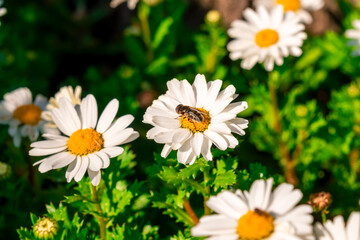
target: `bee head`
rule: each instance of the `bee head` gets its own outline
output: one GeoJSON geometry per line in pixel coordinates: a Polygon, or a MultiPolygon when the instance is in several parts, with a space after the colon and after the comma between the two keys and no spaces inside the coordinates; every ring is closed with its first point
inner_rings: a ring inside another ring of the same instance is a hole
{"type": "Polygon", "coordinates": [[[176,113],[181,114],[183,113],[184,109],[183,110],[183,106],[184,105],[180,104],[176,107],[176,110],[175,108],[176,113]]]}

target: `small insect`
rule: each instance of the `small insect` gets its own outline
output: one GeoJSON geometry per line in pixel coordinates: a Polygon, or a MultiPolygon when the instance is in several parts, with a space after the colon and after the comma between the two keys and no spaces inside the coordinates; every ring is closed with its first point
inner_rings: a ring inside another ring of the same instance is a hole
{"type": "Polygon", "coordinates": [[[179,114],[194,121],[199,123],[204,121],[204,113],[201,111],[195,108],[188,106],[180,104],[176,107],[175,111],[179,114]]]}
{"type": "Polygon", "coordinates": [[[266,215],[267,213],[257,208],[254,209],[254,210],[256,214],[258,214],[260,216],[266,215]]]}

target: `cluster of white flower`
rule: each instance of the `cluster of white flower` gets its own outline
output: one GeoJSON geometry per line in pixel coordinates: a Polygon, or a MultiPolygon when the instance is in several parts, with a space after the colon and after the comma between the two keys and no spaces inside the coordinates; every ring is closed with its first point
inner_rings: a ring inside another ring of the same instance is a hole
{"type": "MultiPolygon", "coordinates": [[[[45,97],[37,95],[33,103],[31,91],[27,88],[20,88],[4,95],[4,99],[0,104],[0,123],[9,124],[9,135],[13,137],[14,145],[20,146],[22,137],[28,136],[32,142],[37,140],[41,131],[45,140],[33,142],[29,154],[33,156],[48,156],[33,165],[39,165],[39,172],[44,172],[68,166],[65,177],[69,183],[73,179],[79,182],[87,171],[93,185],[99,185],[101,178],[101,170],[109,166],[111,158],[118,156],[123,152],[123,148],[119,146],[130,142],[139,137],[139,133],[128,126],[135,118],[129,114],[115,120],[120,103],[115,99],[109,102],[99,118],[96,98],[90,94],[81,99],[81,86],[73,87],[62,87],[48,103],[45,97]]],[[[161,156],[166,158],[172,150],[177,151],[177,160],[184,164],[193,164],[200,155],[208,161],[214,160],[210,149],[213,145],[222,150],[236,147],[239,143],[233,133],[243,136],[248,125],[248,120],[237,116],[248,107],[245,101],[233,102],[238,96],[234,85],[229,85],[221,91],[223,80],[206,81],[205,76],[198,74],[192,85],[186,80],[173,79],[167,83],[168,91],[153,102],[144,115],[143,122],[153,126],[147,133],[147,138],[164,145],[161,156]]],[[[312,208],[308,205],[297,205],[302,198],[302,193],[289,184],[283,183],[272,192],[273,179],[256,180],[248,191],[224,191],[208,200],[207,204],[216,214],[202,217],[199,224],[192,228],[192,236],[207,236],[212,240],[229,239],[284,240],[316,239],[323,240],[360,240],[360,212],[355,212],[350,216],[346,228],[343,217],[336,217],[333,221],[326,221],[324,225],[317,223],[313,231],[312,208]]],[[[323,0],[255,0],[256,11],[249,8],[244,11],[244,20],[235,20],[227,32],[233,39],[227,46],[232,60],[242,59],[241,66],[245,69],[252,69],[256,63],[263,63],[266,71],[272,71],[275,65],[282,65],[285,57],[302,55],[302,42],[307,38],[304,24],[313,21],[308,11],[318,10],[324,5],[323,0]]],[[[353,39],[351,45],[360,45],[360,20],[353,23],[356,30],[347,30],[346,36],[353,39]]],[[[128,0],[128,7],[133,10],[139,0],[128,0]]],[[[126,0],[113,0],[110,6],[115,7],[126,0]]],[[[356,50],[353,55],[360,55],[360,50],[356,50]]]]}

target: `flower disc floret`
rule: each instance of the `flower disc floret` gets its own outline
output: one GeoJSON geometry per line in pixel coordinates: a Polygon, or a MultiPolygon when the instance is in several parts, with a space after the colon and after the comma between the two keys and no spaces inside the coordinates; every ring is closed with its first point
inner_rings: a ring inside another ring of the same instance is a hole
{"type": "Polygon", "coordinates": [[[28,105],[24,105],[17,107],[13,113],[13,117],[18,120],[22,123],[28,125],[37,125],[41,120],[41,112],[42,112],[41,108],[37,106],[34,104],[26,104],[28,105]]]}
{"type": "Polygon", "coordinates": [[[253,240],[260,240],[265,238],[271,235],[274,230],[274,219],[271,215],[266,212],[259,209],[255,209],[254,211],[249,211],[238,220],[238,225],[236,229],[240,239],[253,240]]]}
{"type": "Polygon", "coordinates": [[[70,136],[67,144],[69,152],[73,154],[78,156],[82,156],[90,154],[94,152],[100,151],[103,147],[104,141],[100,133],[99,133],[93,129],[89,128],[87,129],[80,129],[75,132],[70,136]]]}
{"type": "Polygon", "coordinates": [[[301,8],[301,4],[300,0],[276,0],[276,3],[282,5],[284,9],[285,12],[290,11],[294,11],[294,12],[300,9],[301,8]]]}
{"type": "Polygon", "coordinates": [[[279,39],[279,35],[278,34],[275,30],[269,29],[265,29],[260,31],[255,35],[255,41],[258,46],[263,48],[264,47],[268,47],[277,43],[279,39]]]}
{"type": "Polygon", "coordinates": [[[210,115],[209,112],[202,108],[195,108],[198,110],[202,112],[203,114],[203,118],[204,118],[202,122],[197,122],[192,119],[185,116],[181,116],[180,121],[181,127],[184,128],[189,129],[192,133],[203,132],[207,130],[211,121],[210,115]]]}

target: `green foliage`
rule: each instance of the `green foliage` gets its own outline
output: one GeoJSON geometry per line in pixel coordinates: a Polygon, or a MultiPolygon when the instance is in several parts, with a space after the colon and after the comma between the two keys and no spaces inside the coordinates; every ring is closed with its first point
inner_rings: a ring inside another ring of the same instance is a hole
{"type": "Polygon", "coordinates": [[[190,230],[196,222],[189,212],[189,206],[198,218],[205,214],[204,201],[224,190],[248,190],[255,180],[273,177],[276,184],[293,180],[303,193],[305,202],[312,192],[329,191],[334,196],[329,215],[346,214],[359,207],[360,191],[360,57],[350,56],[355,47],[349,46],[343,32],[352,27],[352,20],[360,18],[360,7],[353,7],[348,0],[337,0],[344,17],[339,32],[328,31],[317,36],[309,35],[302,48],[303,54],[299,57],[288,57],[269,74],[259,63],[251,70],[243,70],[238,61],[230,61],[226,47],[229,40],[226,27],[218,23],[210,23],[203,19],[204,11],[193,1],[163,0],[153,7],[140,0],[135,10],[128,10],[125,3],[114,9],[108,7],[109,1],[48,1],[44,4],[33,0],[25,2],[4,0],[8,13],[1,18],[0,35],[0,63],[1,95],[21,86],[28,86],[35,96],[38,92],[50,98],[63,85],[82,85],[84,96],[90,93],[96,97],[100,110],[113,98],[120,99],[119,115],[132,114],[135,118],[134,127],[140,134],[140,139],[125,147],[125,152],[111,162],[110,166],[102,171],[102,181],[95,191],[86,175],[79,183],[64,181],[65,169],[57,169],[41,175],[33,163],[41,158],[28,156],[30,142],[24,141],[20,148],[14,148],[6,125],[0,128],[1,161],[11,166],[12,172],[5,178],[0,177],[0,239],[34,239],[33,226],[43,215],[55,219],[60,227],[54,239],[100,239],[100,225],[104,219],[107,239],[162,239],[179,240],[192,239],[190,230]],[[166,82],[173,78],[193,80],[197,73],[205,74],[207,80],[223,79],[223,87],[233,84],[239,96],[235,101],[247,101],[249,108],[238,116],[250,120],[245,136],[235,136],[241,142],[236,148],[224,152],[212,147],[213,161],[208,162],[200,156],[192,165],[183,165],[177,162],[175,150],[165,159],[159,155],[160,147],[145,137],[149,128],[142,123],[144,112],[151,102],[166,91],[166,82]],[[287,174],[289,164],[293,171],[291,178],[287,174]]]}

